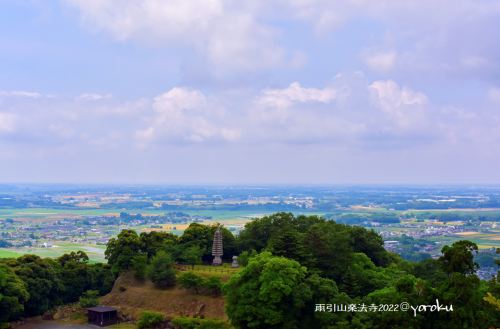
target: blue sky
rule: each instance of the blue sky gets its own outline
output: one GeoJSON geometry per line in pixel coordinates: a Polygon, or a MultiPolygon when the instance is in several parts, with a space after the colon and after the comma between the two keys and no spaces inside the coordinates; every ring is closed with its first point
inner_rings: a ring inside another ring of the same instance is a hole
{"type": "Polygon", "coordinates": [[[27,1],[0,0],[0,182],[152,183],[209,183],[416,184],[500,184],[500,43],[500,4],[496,1],[449,1],[285,0],[259,1],[195,0],[95,0],[27,1]]]}

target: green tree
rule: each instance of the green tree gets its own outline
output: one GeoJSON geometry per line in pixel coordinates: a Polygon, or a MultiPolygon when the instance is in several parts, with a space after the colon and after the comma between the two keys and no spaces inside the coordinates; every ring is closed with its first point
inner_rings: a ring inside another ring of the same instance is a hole
{"type": "Polygon", "coordinates": [[[343,282],[341,287],[340,290],[346,293],[346,294],[351,297],[357,297],[360,291],[360,285],[358,279],[358,278],[351,269],[349,266],[346,272],[343,277],[343,282]]]}
{"type": "Polygon", "coordinates": [[[266,247],[271,238],[279,236],[281,231],[293,229],[300,233],[305,233],[309,227],[315,224],[324,222],[324,219],[316,216],[307,216],[301,215],[296,217],[291,213],[280,212],[275,214],[261,218],[256,218],[245,225],[245,229],[238,235],[238,244],[240,250],[247,250],[254,249],[259,252],[266,247]]]}
{"type": "Polygon", "coordinates": [[[88,290],[79,298],[80,306],[80,307],[84,308],[95,307],[99,306],[99,301],[98,297],[99,295],[99,291],[95,290],[88,290]]]}
{"type": "Polygon", "coordinates": [[[249,259],[249,253],[248,251],[244,251],[239,255],[237,260],[239,265],[245,267],[248,265],[249,259]]]}
{"type": "Polygon", "coordinates": [[[195,265],[198,265],[202,263],[202,257],[205,252],[205,250],[200,248],[198,245],[194,245],[190,247],[189,247],[183,252],[182,257],[190,266],[191,264],[193,271],[195,265]]]}
{"type": "Polygon", "coordinates": [[[308,268],[310,272],[317,273],[322,276],[340,282],[343,275],[347,269],[348,265],[352,263],[354,255],[353,248],[351,245],[352,240],[348,228],[344,225],[329,221],[324,223],[317,224],[309,228],[302,241],[305,254],[308,255],[308,268]]]}
{"type": "Polygon", "coordinates": [[[127,269],[132,268],[132,260],[135,256],[139,254],[141,243],[137,234],[134,230],[123,230],[118,234],[117,239],[113,238],[108,241],[106,252],[105,250],[106,259],[108,259],[108,264],[112,265],[112,271],[117,274],[121,273],[122,271],[127,269]]]}
{"type": "MultiPolygon", "coordinates": [[[[212,258],[213,239],[218,225],[205,225],[197,223],[191,223],[181,236],[177,240],[178,243],[183,246],[184,249],[197,245],[201,249],[205,250],[203,260],[208,260],[212,258]]],[[[222,225],[220,228],[222,234],[223,246],[223,259],[229,260],[232,259],[232,255],[237,254],[237,246],[235,237],[229,230],[222,225]]]]}
{"type": "MultiPolygon", "coordinates": [[[[321,328],[324,324],[333,322],[346,316],[346,314],[332,313],[314,314],[314,303],[320,303],[324,300],[335,303],[340,302],[338,291],[335,283],[331,280],[319,278],[316,274],[306,280],[307,269],[301,266],[298,262],[281,257],[272,256],[270,252],[265,251],[255,257],[244,269],[232,276],[230,280],[223,286],[222,290],[226,295],[226,312],[234,328],[321,328]]],[[[342,294],[344,303],[350,299],[346,295],[342,294]]]]}
{"type": "Polygon", "coordinates": [[[31,297],[24,304],[24,315],[27,316],[41,315],[57,303],[58,299],[57,298],[59,287],[55,273],[45,260],[36,255],[29,254],[9,261],[5,263],[10,266],[21,280],[27,284],[27,291],[31,297]]]}
{"type": "Polygon", "coordinates": [[[137,324],[138,328],[140,329],[151,328],[155,328],[159,326],[165,319],[165,317],[163,314],[156,312],[148,311],[144,311],[140,313],[140,320],[137,324]]]}
{"type": "Polygon", "coordinates": [[[68,261],[83,262],[88,262],[89,258],[86,253],[80,250],[75,253],[73,250],[70,254],[65,254],[59,257],[58,260],[61,264],[63,267],[68,261]]]}
{"type": "Polygon", "coordinates": [[[423,279],[428,281],[434,287],[436,287],[438,282],[446,281],[447,277],[448,278],[446,274],[440,270],[438,261],[432,258],[428,258],[416,263],[414,269],[414,273],[415,277],[423,279]]]}
{"type": "Polygon", "coordinates": [[[199,291],[203,286],[204,281],[203,277],[197,275],[192,272],[186,272],[178,277],[178,282],[181,286],[183,289],[190,290],[194,290],[196,294],[200,292],[199,291]]]}
{"type": "Polygon", "coordinates": [[[111,270],[111,265],[104,263],[96,263],[94,264],[88,264],[87,266],[89,274],[91,278],[91,283],[90,290],[98,290],[100,295],[103,296],[109,293],[112,289],[115,281],[115,277],[111,270]]]}
{"type": "Polygon", "coordinates": [[[476,270],[475,267],[479,268],[479,264],[475,262],[473,252],[478,253],[478,245],[468,240],[460,240],[460,241],[453,243],[451,247],[447,245],[444,246],[441,251],[443,254],[438,260],[441,270],[445,273],[450,276],[454,273],[460,273],[463,275],[467,275],[474,274],[476,270]]]}
{"type": "Polygon", "coordinates": [[[292,228],[288,230],[284,230],[279,236],[274,237],[270,240],[266,250],[270,251],[273,255],[278,256],[282,256],[289,259],[293,259],[299,261],[301,264],[304,257],[303,245],[302,247],[301,242],[302,238],[299,232],[298,232],[292,228]]]}
{"type": "Polygon", "coordinates": [[[146,270],[148,265],[147,260],[148,262],[148,256],[146,255],[136,255],[132,260],[133,269],[135,270],[134,275],[135,278],[139,280],[144,280],[146,276],[146,270]]]}
{"type": "Polygon", "coordinates": [[[11,268],[4,264],[0,263],[0,325],[4,326],[7,321],[14,320],[22,314],[24,310],[24,303],[28,300],[30,296],[26,289],[28,285],[20,279],[11,268]]]}
{"type": "Polygon", "coordinates": [[[203,283],[203,287],[208,291],[213,294],[219,294],[221,291],[222,285],[221,281],[222,277],[220,276],[209,276],[209,277],[205,279],[203,283]]]}
{"type": "Polygon", "coordinates": [[[156,255],[152,257],[150,264],[147,269],[146,273],[148,278],[158,287],[163,288],[175,285],[177,280],[176,276],[176,272],[177,272],[174,268],[175,262],[172,258],[170,254],[168,254],[163,251],[159,251],[156,255]]]}
{"type": "Polygon", "coordinates": [[[151,233],[142,232],[139,237],[140,243],[140,248],[141,252],[147,254],[148,259],[155,255],[158,251],[163,250],[166,244],[173,244],[176,242],[177,236],[171,233],[154,231],[149,232],[151,233]]]}
{"type": "Polygon", "coordinates": [[[73,302],[77,301],[84,291],[88,290],[91,286],[92,280],[91,274],[89,272],[89,268],[86,263],[83,263],[75,261],[68,261],[61,269],[60,274],[60,278],[62,285],[62,287],[60,295],[65,303],[73,302]]]}

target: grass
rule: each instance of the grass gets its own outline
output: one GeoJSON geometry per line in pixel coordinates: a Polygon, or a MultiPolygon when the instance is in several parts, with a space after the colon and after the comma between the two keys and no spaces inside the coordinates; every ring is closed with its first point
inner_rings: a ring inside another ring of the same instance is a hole
{"type": "Polygon", "coordinates": [[[80,312],[76,312],[69,315],[71,322],[71,323],[82,324],[87,324],[88,322],[88,317],[84,315],[84,314],[80,312]]]}
{"type": "Polygon", "coordinates": [[[9,251],[4,249],[0,249],[0,258],[8,258],[12,257],[16,258],[22,256],[22,254],[17,253],[9,251]]]}

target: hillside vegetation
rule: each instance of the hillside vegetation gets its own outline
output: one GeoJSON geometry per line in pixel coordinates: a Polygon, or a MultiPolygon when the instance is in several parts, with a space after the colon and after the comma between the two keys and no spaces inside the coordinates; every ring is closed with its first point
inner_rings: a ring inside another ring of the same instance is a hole
{"type": "Polygon", "coordinates": [[[165,289],[159,289],[151,282],[147,280],[141,281],[134,278],[133,271],[128,270],[123,272],[117,279],[111,292],[99,300],[102,305],[120,308],[123,314],[131,314],[134,318],[138,318],[141,311],[154,311],[162,313],[167,316],[174,317],[179,316],[181,311],[183,315],[190,314],[194,314],[204,305],[201,312],[210,318],[228,319],[224,311],[225,303],[222,297],[215,298],[208,296],[195,294],[181,288],[177,285],[173,287],[165,289]],[[120,291],[120,286],[126,289],[124,292],[120,291]]]}

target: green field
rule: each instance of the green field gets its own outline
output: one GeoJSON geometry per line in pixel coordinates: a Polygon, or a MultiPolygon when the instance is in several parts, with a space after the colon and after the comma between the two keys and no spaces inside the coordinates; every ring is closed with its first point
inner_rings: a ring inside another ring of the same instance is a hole
{"type": "Polygon", "coordinates": [[[17,258],[18,257],[22,255],[5,249],[0,249],[0,258],[8,258],[13,257],[17,258]]]}
{"type": "MultiPolygon", "coordinates": [[[[106,246],[98,245],[85,245],[81,244],[61,243],[55,243],[59,247],[43,248],[33,248],[11,249],[16,253],[12,253],[13,255],[7,257],[18,257],[23,254],[35,254],[41,257],[45,257],[56,258],[61,256],[66,253],[70,253],[72,251],[76,252],[80,250],[84,251],[88,256],[91,262],[107,262],[105,258],[104,253],[106,246]]],[[[0,249],[0,257],[1,255],[1,251],[4,249],[0,249]]]]}

